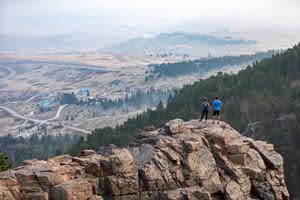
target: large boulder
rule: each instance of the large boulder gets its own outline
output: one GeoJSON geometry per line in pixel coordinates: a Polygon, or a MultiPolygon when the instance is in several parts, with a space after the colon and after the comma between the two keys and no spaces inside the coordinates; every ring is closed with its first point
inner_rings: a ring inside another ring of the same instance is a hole
{"type": "Polygon", "coordinates": [[[214,193],[221,189],[220,188],[221,183],[219,177],[219,175],[217,171],[217,166],[214,158],[212,153],[207,149],[203,148],[198,151],[194,152],[193,152],[187,155],[186,162],[187,169],[189,169],[189,181],[194,181],[199,185],[200,185],[209,192],[214,193]]]}
{"type": "Polygon", "coordinates": [[[271,200],[284,200],[289,199],[289,194],[284,181],[283,160],[282,156],[275,151],[273,145],[242,136],[226,123],[214,124],[209,120],[207,124],[194,119],[187,122],[177,119],[167,123],[163,129],[154,130],[153,128],[147,130],[140,134],[128,148],[119,148],[114,145],[106,147],[101,147],[97,154],[94,150],[85,150],[77,157],[72,157],[68,155],[57,156],[46,161],[32,160],[23,161],[23,165],[11,170],[0,173],[0,199],[7,200],[19,199],[46,200],[100,200],[104,199],[123,200],[194,200],[198,199],[205,200],[215,200],[219,199],[236,200],[264,199],[271,200]]]}
{"type": "Polygon", "coordinates": [[[179,119],[175,119],[170,121],[164,126],[166,127],[166,131],[171,134],[175,134],[182,133],[184,132],[185,128],[183,120],[179,119]]]}
{"type": "Polygon", "coordinates": [[[10,171],[2,172],[0,172],[0,185],[5,186],[6,186],[7,190],[8,188],[9,190],[14,197],[15,198],[19,198],[20,192],[20,185],[16,177],[14,172],[11,169],[10,171]]]}
{"type": "Polygon", "coordinates": [[[267,165],[269,165],[269,167],[274,168],[280,170],[283,174],[283,157],[274,150],[274,146],[272,144],[268,144],[264,141],[252,141],[250,144],[262,157],[267,165]]]}
{"type": "Polygon", "coordinates": [[[240,185],[237,182],[233,181],[228,182],[225,188],[225,192],[226,198],[228,200],[243,200],[247,197],[244,196],[243,190],[242,192],[240,185]]]}
{"type": "Polygon", "coordinates": [[[126,149],[116,149],[112,150],[112,155],[109,156],[110,163],[113,175],[114,174],[121,174],[132,173],[135,169],[135,165],[134,160],[130,152],[126,149]]]}
{"type": "Polygon", "coordinates": [[[54,187],[53,188],[51,192],[52,196],[53,199],[58,200],[86,200],[92,197],[93,195],[92,187],[90,183],[87,180],[83,179],[74,179],[76,180],[71,180],[67,182],[65,182],[54,187]]]}
{"type": "Polygon", "coordinates": [[[6,186],[0,184],[0,199],[3,200],[14,200],[14,197],[13,196],[6,186]]]}

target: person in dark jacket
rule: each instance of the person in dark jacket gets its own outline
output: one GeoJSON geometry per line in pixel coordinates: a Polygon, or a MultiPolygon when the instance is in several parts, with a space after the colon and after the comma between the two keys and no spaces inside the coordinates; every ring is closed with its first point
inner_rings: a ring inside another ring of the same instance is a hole
{"type": "Polygon", "coordinates": [[[201,122],[205,114],[205,122],[207,122],[208,114],[208,113],[210,109],[210,105],[207,100],[206,98],[205,98],[201,105],[202,111],[202,115],[200,120],[201,122]]]}

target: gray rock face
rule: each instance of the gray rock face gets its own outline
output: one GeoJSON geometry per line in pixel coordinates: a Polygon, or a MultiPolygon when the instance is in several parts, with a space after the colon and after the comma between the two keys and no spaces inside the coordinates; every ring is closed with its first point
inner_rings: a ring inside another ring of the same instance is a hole
{"type": "Polygon", "coordinates": [[[173,120],[169,122],[165,125],[166,131],[168,133],[172,134],[176,134],[181,133],[185,131],[185,128],[183,120],[179,119],[174,119],[176,120],[173,120]]]}
{"type": "Polygon", "coordinates": [[[34,160],[24,161],[24,165],[9,171],[0,173],[0,199],[9,200],[17,199],[58,200],[94,200],[98,199],[133,200],[213,200],[219,199],[234,200],[268,199],[281,200],[289,199],[289,194],[284,181],[283,164],[283,158],[274,149],[273,145],[260,141],[255,141],[241,135],[227,124],[222,122],[219,124],[205,123],[193,120],[187,122],[177,119],[167,123],[164,129],[154,130],[150,129],[140,134],[128,148],[118,148],[112,145],[102,149],[97,153],[91,150],[86,150],[78,157],[73,157],[66,155],[59,156],[43,161],[34,160]]]}

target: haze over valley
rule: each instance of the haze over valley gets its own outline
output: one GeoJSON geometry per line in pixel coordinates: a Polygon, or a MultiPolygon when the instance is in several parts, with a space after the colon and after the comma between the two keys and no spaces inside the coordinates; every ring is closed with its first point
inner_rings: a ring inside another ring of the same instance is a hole
{"type": "Polygon", "coordinates": [[[73,1],[73,8],[69,7],[70,1],[51,1],[40,2],[32,0],[27,2],[9,1],[3,0],[1,4],[0,55],[0,84],[1,122],[6,125],[1,127],[1,135],[29,136],[36,133],[41,134],[46,129],[47,134],[69,133],[76,132],[84,135],[96,128],[106,126],[114,126],[123,122],[148,108],[153,108],[161,99],[165,104],[169,95],[182,86],[217,73],[219,71],[234,73],[254,62],[270,56],[293,45],[300,40],[298,15],[295,15],[294,2],[290,2],[283,7],[279,1],[272,5],[264,1],[254,17],[250,16],[254,12],[232,0],[224,4],[216,1],[209,3],[202,1],[173,2],[167,1],[162,3],[146,1],[142,4],[131,0],[121,3],[117,1],[92,1],[88,4],[78,1],[73,1]],[[90,102],[118,101],[142,92],[144,96],[151,91],[158,91],[159,95],[152,93],[154,101],[142,103],[138,106],[119,105],[104,110],[102,105],[91,107],[90,102]],[[175,76],[161,76],[152,72],[153,66],[165,63],[177,63],[182,66],[191,61],[197,63],[198,59],[204,59],[199,66],[187,64],[186,69],[175,76]],[[74,94],[76,100],[75,105],[63,105],[58,99],[65,94],[74,94]],[[259,52],[267,52],[249,58],[243,57],[239,60],[230,56],[253,55],[259,52]],[[227,13],[239,6],[240,11],[233,16],[227,13]],[[218,60],[218,56],[229,56],[231,62],[218,60]],[[278,13],[279,9],[291,12],[290,14],[278,13]],[[218,14],[205,10],[214,7],[218,14]],[[87,102],[85,106],[77,104],[79,100],[87,102]],[[287,19],[293,21],[294,25],[284,23],[287,19]],[[221,4],[228,6],[228,10],[222,10],[221,4]],[[49,127],[38,128],[45,122],[49,127]],[[166,15],[166,9],[171,12],[166,15]]]}
{"type": "Polygon", "coordinates": [[[149,108],[153,108],[161,99],[165,104],[169,95],[183,86],[215,74],[219,71],[235,73],[252,63],[271,56],[295,44],[300,40],[298,15],[294,6],[299,4],[292,1],[285,4],[281,1],[271,4],[267,2],[246,2],[252,6],[257,4],[261,7],[255,11],[234,1],[223,2],[213,1],[209,3],[204,1],[170,2],[146,1],[142,3],[131,0],[125,2],[113,1],[92,1],[88,4],[81,1],[71,1],[48,1],[40,2],[32,0],[25,2],[2,0],[1,4],[0,55],[0,87],[1,119],[2,125],[0,135],[29,136],[36,133],[41,134],[39,127],[45,122],[53,128],[44,128],[48,134],[69,133],[75,132],[86,134],[96,128],[106,126],[115,126],[149,108]],[[118,101],[135,95],[141,92],[145,95],[152,91],[154,100],[137,106],[119,105],[103,111],[103,106],[91,108],[90,102],[95,101],[99,104],[106,101],[118,101]],[[161,76],[165,71],[153,73],[153,66],[165,63],[177,63],[187,68],[180,69],[178,74],[161,76]],[[76,99],[75,105],[65,105],[58,101],[65,93],[74,95],[76,99]],[[217,58],[221,56],[229,56],[230,62],[217,58]],[[238,12],[233,15],[228,13],[238,8],[238,12]],[[84,106],[78,104],[79,100],[87,102],[84,106]],[[238,57],[249,54],[249,58],[242,56],[238,61],[234,56],[238,57]],[[262,51],[260,56],[250,56],[262,51]],[[65,120],[72,117],[72,122],[65,120]],[[212,7],[216,13],[209,11],[212,7]],[[285,23],[287,19],[291,23],[285,23]],[[222,9],[226,5],[226,10],[222,9]]]}
{"type": "MultiPolygon", "coordinates": [[[[300,184],[293,176],[300,177],[299,148],[299,84],[299,64],[300,18],[300,3],[295,0],[247,0],[243,1],[231,0],[224,1],[218,0],[161,0],[47,0],[43,1],[33,0],[22,1],[14,0],[0,0],[0,164],[4,152],[12,166],[17,166],[27,159],[45,159],[51,156],[65,154],[78,155],[82,149],[90,149],[106,151],[105,146],[112,144],[124,147],[130,144],[138,135],[154,131],[173,118],[188,120],[199,117],[201,110],[201,101],[207,97],[210,103],[215,96],[220,96],[223,104],[221,118],[242,134],[272,143],[287,163],[285,167],[287,187],[296,198],[300,196],[295,185],[300,184]]],[[[0,198],[2,184],[0,179],[0,198]]],[[[189,126],[192,132],[197,130],[189,126]]],[[[286,183],[280,183],[283,189],[286,183]]],[[[187,123],[202,124],[192,121],[187,123]]]]}

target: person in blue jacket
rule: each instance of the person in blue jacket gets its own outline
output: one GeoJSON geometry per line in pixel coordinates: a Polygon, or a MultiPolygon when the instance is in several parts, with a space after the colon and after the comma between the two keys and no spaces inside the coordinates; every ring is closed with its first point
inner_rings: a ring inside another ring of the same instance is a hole
{"type": "Polygon", "coordinates": [[[219,124],[220,118],[220,114],[222,106],[222,104],[220,100],[219,101],[218,97],[215,97],[214,101],[212,103],[213,119],[213,122],[214,124],[217,117],[218,121],[217,123],[219,124]]]}

